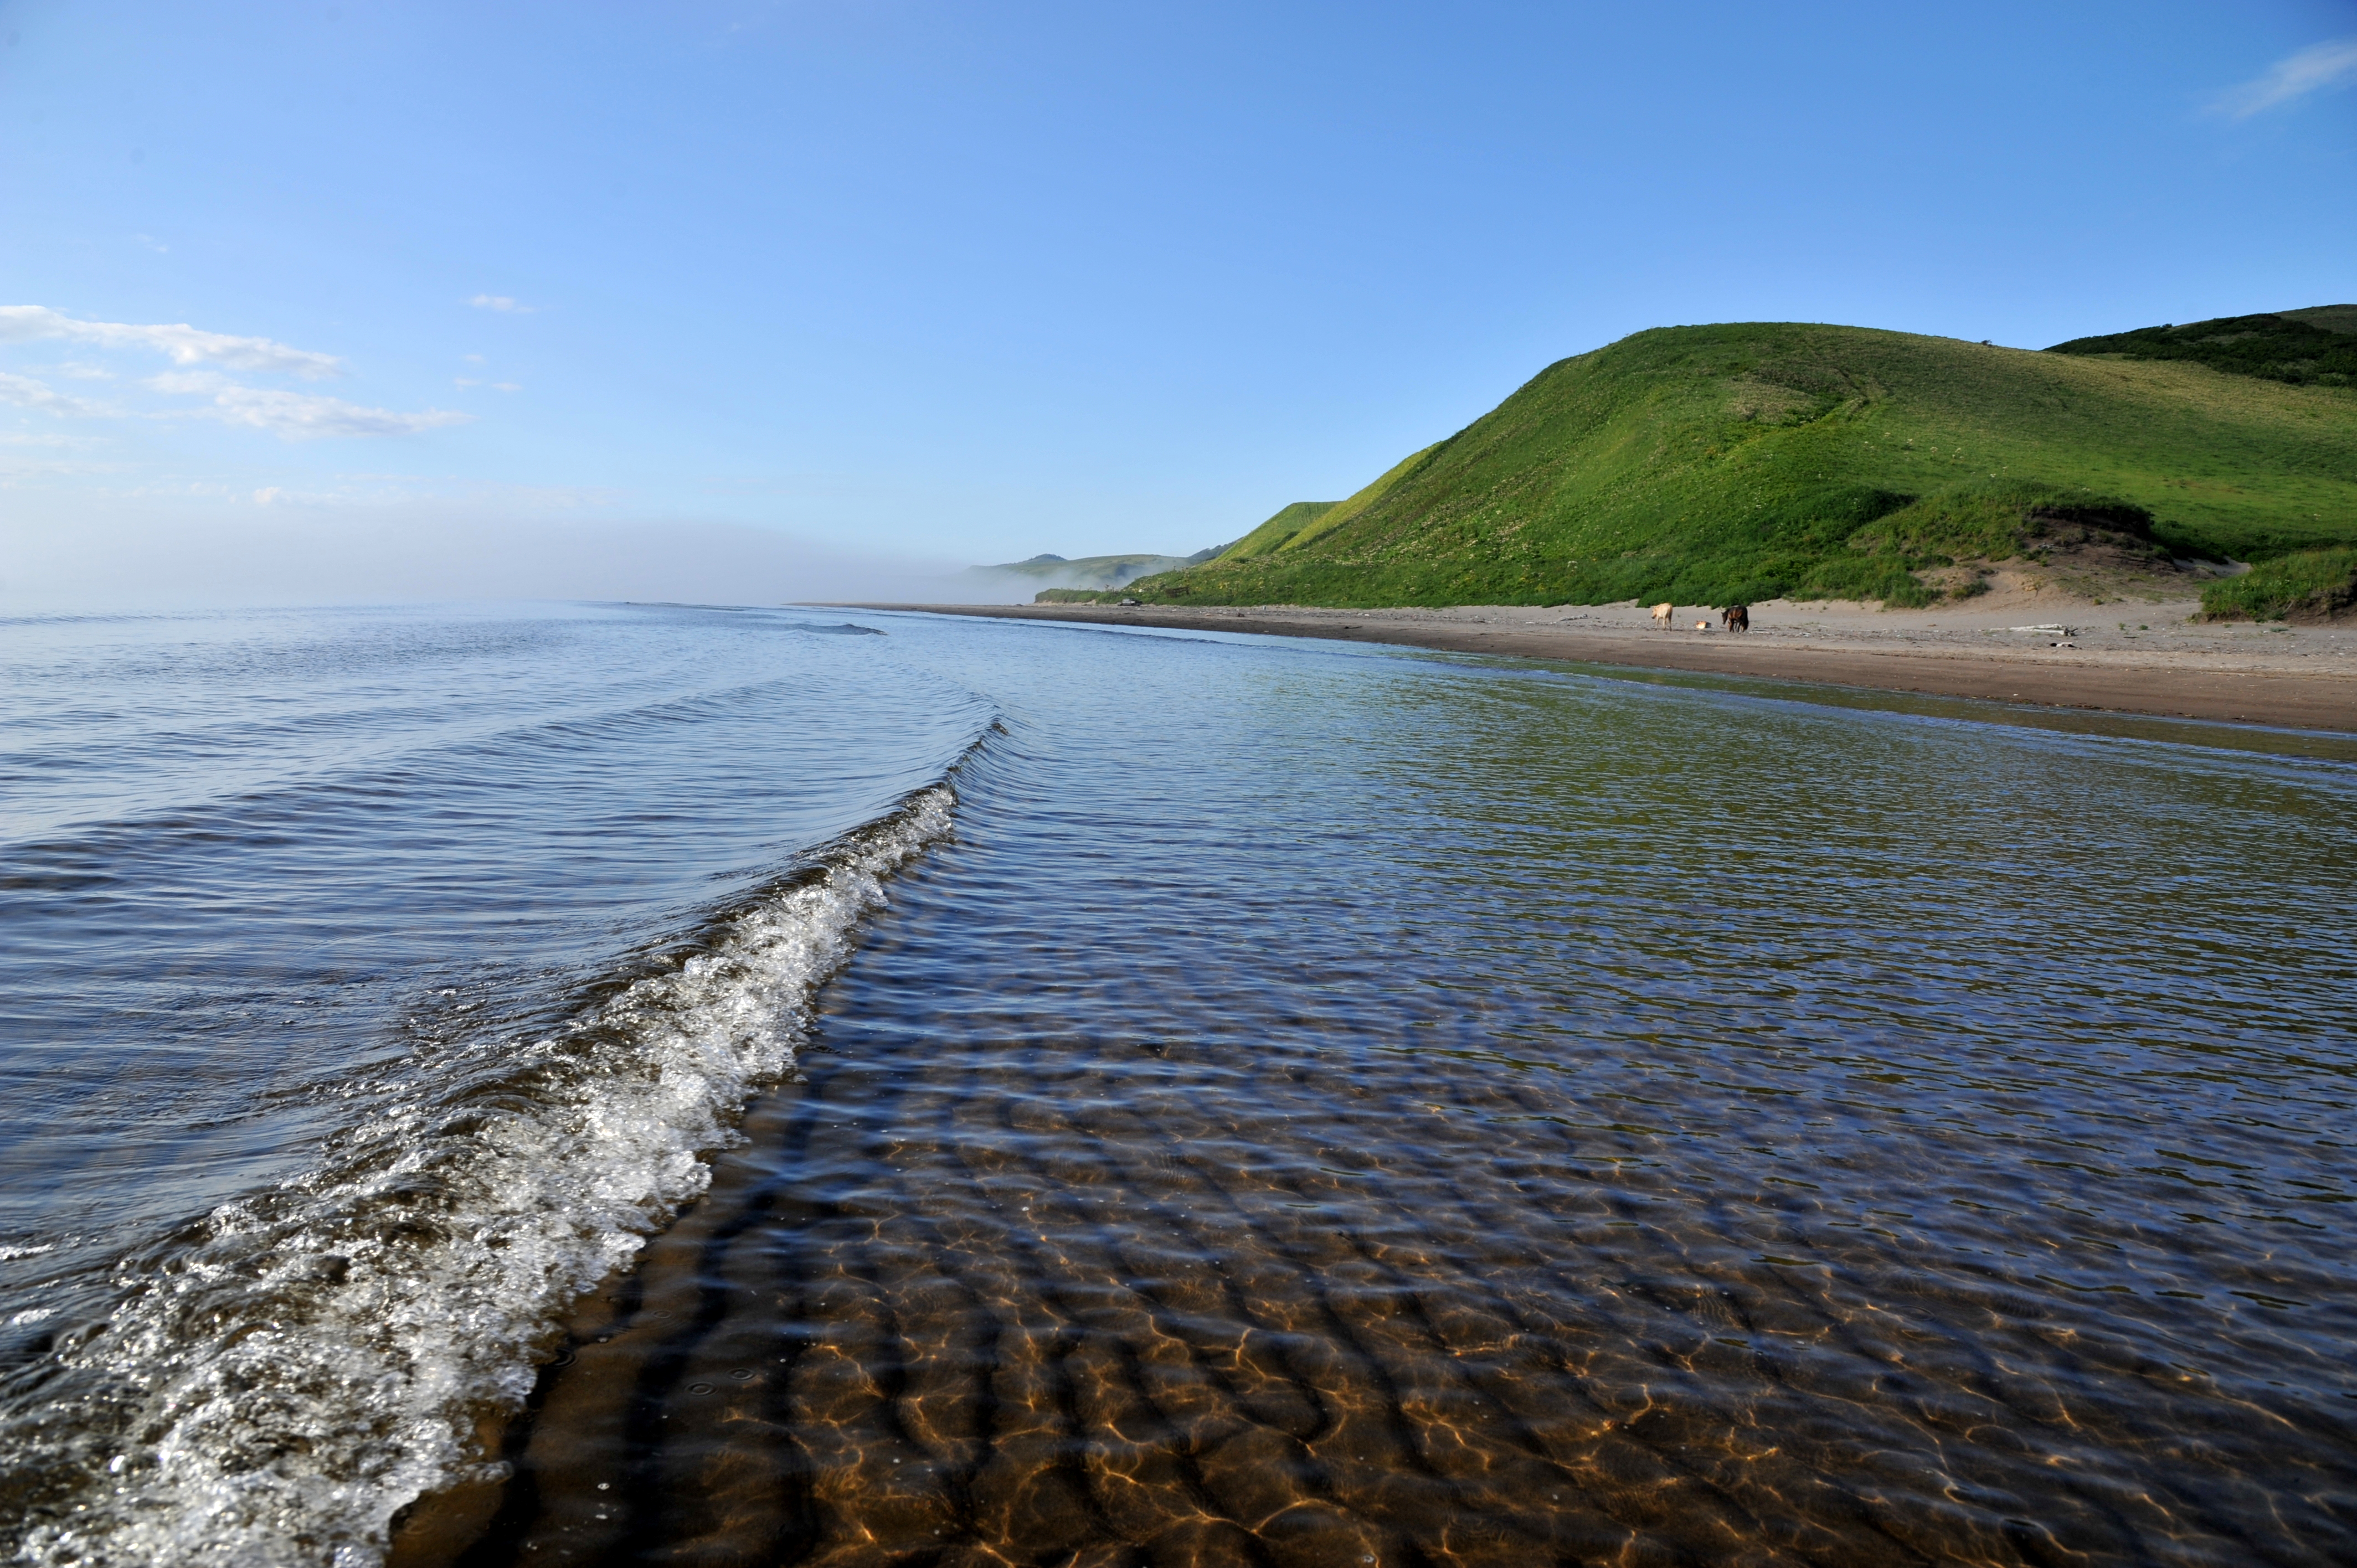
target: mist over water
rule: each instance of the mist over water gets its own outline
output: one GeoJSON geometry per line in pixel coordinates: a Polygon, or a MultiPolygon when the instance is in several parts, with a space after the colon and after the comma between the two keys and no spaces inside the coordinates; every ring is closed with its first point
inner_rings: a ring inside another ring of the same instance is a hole
{"type": "Polygon", "coordinates": [[[308,506],[291,501],[162,516],[123,506],[100,519],[45,516],[37,502],[15,508],[0,523],[0,615],[179,610],[193,606],[379,604],[423,601],[614,600],[769,605],[813,602],[1028,603],[1037,585],[967,571],[961,562],[813,542],[776,530],[724,523],[624,519],[550,511],[308,506]]]}
{"type": "Polygon", "coordinates": [[[0,1528],[36,1562],[375,1562],[403,1509],[406,1561],[1899,1562],[2332,1563],[2350,1556],[2357,1448],[2346,1233],[2357,758],[2210,748],[2139,725],[2072,734],[1354,648],[872,615],[589,607],[22,622],[6,626],[8,846],[0,1257],[7,1462],[0,1528]],[[522,1410],[478,1453],[479,1417],[522,1410]]]}

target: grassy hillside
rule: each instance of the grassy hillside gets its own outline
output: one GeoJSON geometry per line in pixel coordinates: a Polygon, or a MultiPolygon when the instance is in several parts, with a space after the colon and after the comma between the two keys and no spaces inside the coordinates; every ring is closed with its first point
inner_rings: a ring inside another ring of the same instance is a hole
{"type": "Polygon", "coordinates": [[[2136,360],[2170,360],[2199,363],[2222,371],[2301,384],[2357,386],[2357,306],[2341,306],[2218,319],[2183,326],[2167,325],[2106,336],[2083,338],[2053,346],[2047,352],[2079,355],[2115,355],[2136,360]]]}
{"type": "Polygon", "coordinates": [[[1602,602],[1631,597],[1715,604],[1798,595],[1924,603],[1932,593],[1915,574],[1952,560],[2036,551],[2055,531],[2097,527],[2177,554],[2256,560],[2357,541],[2357,392],[2228,375],[2201,364],[2035,352],[1860,328],[1794,324],[1744,324],[1655,329],[1555,363],[1464,431],[1407,459],[1350,500],[1305,518],[1292,507],[1215,561],[1130,585],[1139,597],[1164,602],[1358,605],[1602,602]]]}

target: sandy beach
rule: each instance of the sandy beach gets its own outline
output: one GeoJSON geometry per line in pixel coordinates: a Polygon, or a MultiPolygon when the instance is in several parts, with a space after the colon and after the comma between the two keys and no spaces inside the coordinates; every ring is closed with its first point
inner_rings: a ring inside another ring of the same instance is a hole
{"type": "Polygon", "coordinates": [[[1919,611],[1880,610],[1856,604],[1774,601],[1752,606],[1749,633],[1724,632],[1716,611],[1681,605],[1668,631],[1654,628],[1647,607],[1633,605],[1379,609],[1071,605],[874,605],[860,607],[974,616],[1311,637],[1523,657],[1739,675],[2042,705],[2357,733],[2357,626],[2198,621],[2198,600],[2095,600],[2072,594],[2001,589],[1975,599],[1919,611]]]}

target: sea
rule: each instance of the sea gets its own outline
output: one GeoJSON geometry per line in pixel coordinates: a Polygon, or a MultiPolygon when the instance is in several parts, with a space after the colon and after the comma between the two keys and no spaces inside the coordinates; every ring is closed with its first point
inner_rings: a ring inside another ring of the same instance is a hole
{"type": "Polygon", "coordinates": [[[1280,639],[824,608],[602,604],[307,609],[0,621],[0,1560],[37,1565],[1333,1563],[2349,1563],[2357,1541],[2357,739],[1280,639]]]}

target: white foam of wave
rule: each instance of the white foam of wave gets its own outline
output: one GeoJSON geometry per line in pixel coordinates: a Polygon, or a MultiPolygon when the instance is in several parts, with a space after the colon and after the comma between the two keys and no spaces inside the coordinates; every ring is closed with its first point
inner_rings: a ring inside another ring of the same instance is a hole
{"type": "Polygon", "coordinates": [[[51,1455],[92,1478],[77,1498],[47,1509],[22,1539],[27,1560],[58,1568],[203,1562],[354,1568],[382,1561],[394,1513],[423,1493],[468,1477],[475,1417],[527,1394],[564,1306],[635,1253],[645,1237],[708,1184],[704,1156],[730,1139],[729,1114],[791,1066],[819,984],[847,958],[856,921],[886,900],[882,879],[949,830],[953,796],[942,785],[849,843],[823,875],[748,911],[705,955],[634,984],[557,1036],[502,1047],[507,1056],[472,1095],[418,1094],[371,1119],[307,1177],[213,1213],[194,1245],[165,1262],[102,1329],[62,1351],[69,1364],[102,1374],[105,1389],[41,1422],[51,1455]]]}

